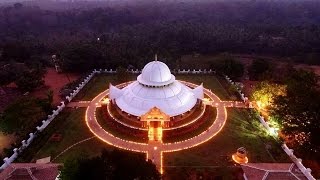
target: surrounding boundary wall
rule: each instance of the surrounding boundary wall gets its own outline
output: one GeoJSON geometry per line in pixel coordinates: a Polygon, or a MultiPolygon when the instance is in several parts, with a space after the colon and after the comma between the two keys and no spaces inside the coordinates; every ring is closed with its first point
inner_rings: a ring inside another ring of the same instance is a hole
{"type": "MultiPolygon", "coordinates": [[[[304,175],[310,180],[315,180],[311,173],[312,172],[310,168],[306,168],[302,163],[302,159],[298,158],[293,154],[293,150],[288,148],[286,144],[284,142],[281,146],[284,151],[297,166],[304,175]]],[[[268,132],[270,132],[272,131],[269,125],[265,120],[263,116],[259,115],[258,114],[258,118],[261,123],[262,124],[264,128],[266,128],[268,132]]],[[[237,90],[240,96],[243,101],[247,101],[248,99],[242,92],[238,86],[237,89],[237,90]]],[[[234,83],[228,76],[225,76],[225,78],[231,85],[235,85],[235,81],[234,83]]]]}
{"type": "Polygon", "coordinates": [[[30,133],[29,134],[29,138],[25,140],[22,140],[21,145],[20,147],[16,148],[13,149],[13,153],[10,157],[6,157],[3,159],[4,163],[0,166],[0,171],[4,170],[7,167],[18,157],[18,155],[22,153],[24,149],[26,149],[36,137],[39,133],[43,131],[66,106],[66,104],[72,100],[79,92],[92,78],[98,71],[94,70],[83,80],[69,96],[66,96],[66,101],[62,101],[60,105],[58,105],[56,109],[52,111],[52,114],[48,115],[46,119],[42,121],[42,125],[41,126],[37,126],[35,131],[30,133]]]}
{"type": "MultiPolygon", "coordinates": [[[[7,167],[13,162],[17,159],[18,155],[22,153],[32,142],[37,136],[37,135],[45,129],[55,118],[55,117],[59,115],[61,111],[65,108],[67,103],[71,102],[72,100],[94,76],[96,74],[105,73],[110,74],[114,74],[118,71],[111,69],[100,69],[98,70],[94,69],[89,75],[85,77],[81,83],[67,96],[65,98],[66,100],[61,102],[61,104],[57,106],[55,110],[52,111],[52,114],[48,115],[46,119],[42,121],[42,125],[41,126],[37,126],[35,131],[30,133],[29,134],[29,138],[21,141],[21,146],[13,149],[13,153],[10,157],[6,157],[3,159],[4,163],[0,166],[0,171],[4,170],[7,167]]],[[[174,69],[172,73],[177,74],[211,74],[216,72],[212,70],[201,69],[197,70],[193,69],[194,70],[187,69],[189,70],[181,69],[176,70],[174,69]]],[[[127,73],[137,74],[141,73],[141,70],[136,69],[136,70],[131,69],[127,69],[127,73]]]]}
{"type": "MultiPolygon", "coordinates": [[[[36,137],[38,133],[42,132],[66,106],[66,104],[72,101],[72,100],[94,76],[95,74],[106,73],[110,74],[114,74],[118,71],[111,69],[100,69],[98,70],[94,69],[69,95],[70,96],[66,96],[66,101],[62,101],[60,105],[58,105],[56,109],[52,111],[52,114],[48,115],[47,119],[42,121],[42,125],[36,127],[36,131],[29,134],[29,138],[20,142],[23,144],[18,148],[14,148],[13,153],[10,157],[6,157],[3,159],[4,163],[0,167],[0,171],[4,170],[7,167],[17,158],[19,154],[23,152],[23,150],[27,148],[36,137]]],[[[297,166],[300,170],[309,180],[313,180],[315,179],[311,174],[311,169],[304,166],[301,159],[296,157],[293,153],[293,150],[288,148],[285,142],[282,146],[282,148],[285,152],[297,166]]],[[[194,70],[196,69],[190,70],[180,69],[176,70],[174,69],[172,73],[177,74],[213,74],[217,73],[213,70],[208,70],[204,69],[194,70]]],[[[262,125],[270,132],[270,127],[263,117],[259,115],[258,118],[262,125]]],[[[244,102],[248,100],[248,99],[237,85],[236,87],[237,91],[244,102]]],[[[127,69],[127,73],[138,74],[142,71],[137,69],[135,70],[131,69],[131,70],[127,69]]],[[[228,83],[232,85],[236,85],[236,83],[231,80],[228,76],[224,76],[228,83]]]]}

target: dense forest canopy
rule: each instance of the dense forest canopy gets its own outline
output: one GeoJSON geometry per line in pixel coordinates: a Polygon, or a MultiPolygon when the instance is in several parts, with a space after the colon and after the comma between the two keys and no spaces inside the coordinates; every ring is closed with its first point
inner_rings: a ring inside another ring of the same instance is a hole
{"type": "MultiPolygon", "coordinates": [[[[100,52],[104,61],[98,60],[96,66],[116,67],[120,65],[126,65],[130,64],[139,67],[156,52],[163,56],[169,64],[174,64],[181,55],[188,54],[195,52],[206,54],[226,52],[252,54],[265,54],[275,56],[293,57],[303,62],[313,64],[320,64],[317,60],[320,56],[320,1],[285,1],[281,2],[259,1],[202,1],[198,2],[164,1],[138,1],[116,3],[112,1],[99,8],[89,8],[80,4],[91,4],[87,2],[73,4],[62,2],[55,2],[56,6],[69,6],[68,10],[52,10],[44,9],[31,3],[9,5],[0,7],[0,46],[2,54],[7,54],[8,47],[20,46],[22,52],[21,57],[14,53],[13,59],[20,59],[19,62],[27,60],[32,56],[48,56],[54,54],[63,54],[66,48],[69,53],[71,47],[83,49],[88,46],[100,52]]],[[[10,61],[13,57],[7,56],[0,56],[2,61],[10,61]]]]}

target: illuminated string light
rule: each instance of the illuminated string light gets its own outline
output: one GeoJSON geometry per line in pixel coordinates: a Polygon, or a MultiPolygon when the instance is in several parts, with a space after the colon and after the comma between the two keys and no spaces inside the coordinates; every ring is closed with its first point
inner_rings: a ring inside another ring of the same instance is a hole
{"type": "MultiPolygon", "coordinates": [[[[220,98],[213,93],[208,89],[204,88],[204,92],[207,97],[209,97],[204,100],[212,101],[211,106],[217,108],[217,114],[215,120],[207,130],[194,137],[184,140],[171,143],[165,143],[159,142],[159,145],[155,146],[151,144],[143,143],[136,142],[122,139],[113,135],[102,128],[98,122],[96,118],[96,108],[100,103],[104,104],[105,102],[107,105],[108,112],[112,119],[130,128],[136,129],[137,127],[132,126],[125,123],[119,120],[113,116],[109,108],[109,99],[105,98],[109,93],[109,89],[102,92],[93,99],[89,105],[86,111],[85,118],[86,124],[91,132],[97,137],[104,142],[110,145],[123,149],[137,152],[146,153],[146,159],[150,159],[150,153],[160,153],[160,167],[158,167],[161,174],[163,173],[163,152],[171,152],[178,151],[194,147],[204,143],[208,141],[218,134],[223,128],[226,122],[227,118],[227,113],[226,106],[230,105],[231,106],[237,105],[242,102],[226,101],[221,101],[220,98]]],[[[206,105],[204,110],[193,120],[178,127],[169,128],[165,128],[162,130],[171,130],[190,125],[202,117],[205,111],[206,105]]],[[[179,81],[190,87],[197,87],[197,85],[189,82],[183,81],[179,81]]],[[[126,86],[133,81],[117,85],[118,88],[122,88],[126,86]]],[[[143,130],[148,130],[144,128],[137,128],[143,130]]]]}
{"type": "Polygon", "coordinates": [[[241,161],[239,161],[236,154],[233,154],[232,157],[233,161],[234,161],[239,164],[248,163],[248,158],[246,157],[241,161]]]}

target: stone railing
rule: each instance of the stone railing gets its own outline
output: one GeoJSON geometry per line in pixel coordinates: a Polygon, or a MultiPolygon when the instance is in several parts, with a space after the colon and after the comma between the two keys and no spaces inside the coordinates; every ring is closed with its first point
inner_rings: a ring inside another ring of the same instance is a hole
{"type": "MultiPolygon", "coordinates": [[[[2,160],[5,162],[1,165],[0,170],[1,171],[11,164],[18,156],[23,150],[29,146],[39,132],[42,132],[59,113],[64,109],[66,105],[63,100],[60,105],[58,105],[56,110],[53,110],[51,115],[48,115],[47,119],[42,121],[42,125],[36,127],[36,131],[33,133],[29,133],[29,138],[22,141],[22,145],[18,148],[13,148],[13,153],[10,157],[6,157],[2,160]]],[[[109,69],[101,69],[97,70],[95,69],[83,80],[69,96],[66,96],[67,103],[72,101],[72,100],[87,83],[93,78],[95,74],[106,73],[114,74],[118,71],[109,69]]],[[[311,173],[311,169],[304,167],[301,159],[299,159],[293,154],[293,150],[289,149],[284,143],[282,147],[292,160],[298,167],[305,176],[309,179],[314,179],[311,173]]],[[[210,69],[209,71],[203,70],[182,70],[178,69],[177,71],[173,71],[179,74],[210,74],[215,72],[210,69]]],[[[262,125],[268,130],[270,130],[269,125],[265,122],[263,117],[259,115],[259,119],[262,125]]],[[[237,90],[242,100],[245,101],[248,99],[241,91],[237,86],[237,90]]],[[[142,72],[138,70],[128,70],[126,71],[134,74],[138,74],[142,72]]],[[[232,85],[236,84],[227,76],[225,76],[226,80],[232,85]]]]}
{"type": "Polygon", "coordinates": [[[36,127],[36,131],[31,133],[29,133],[29,138],[25,140],[22,140],[21,145],[20,147],[16,148],[13,149],[13,153],[10,157],[6,157],[2,160],[5,162],[1,165],[0,170],[1,171],[11,164],[18,156],[19,154],[23,152],[23,150],[27,148],[31,143],[37,135],[38,133],[43,131],[50,123],[65,107],[65,103],[63,100],[60,105],[57,106],[57,109],[52,111],[52,114],[48,115],[48,117],[47,119],[42,121],[42,125],[36,127]]]}
{"type": "Polygon", "coordinates": [[[230,84],[235,86],[238,93],[239,93],[241,100],[245,102],[245,101],[249,100],[248,99],[241,90],[240,87],[237,86],[235,82],[232,81],[229,77],[225,75],[226,76],[224,76],[228,83],[230,83],[230,84]]]}
{"type": "MultiPolygon", "coordinates": [[[[284,143],[282,146],[282,148],[285,152],[290,158],[297,166],[299,169],[305,176],[307,178],[310,180],[315,180],[311,173],[312,172],[310,168],[306,168],[302,163],[302,159],[298,158],[293,154],[293,150],[288,148],[286,144],[284,143]]],[[[260,122],[267,131],[273,133],[272,127],[271,129],[269,125],[265,120],[264,117],[260,115],[258,115],[258,118],[260,122]]],[[[241,91],[237,86],[237,90],[240,95],[242,100],[245,101],[249,99],[241,92],[241,91]]],[[[225,78],[230,84],[231,85],[235,85],[235,81],[234,83],[228,76],[225,76],[225,78]]],[[[259,112],[258,109],[257,111],[259,112]]]]}
{"type": "MultiPolygon", "coordinates": [[[[6,157],[3,159],[4,163],[0,166],[0,172],[4,169],[16,159],[20,153],[22,153],[24,149],[26,149],[31,143],[37,135],[39,133],[43,131],[54,119],[65,107],[67,103],[71,102],[72,100],[94,76],[95,74],[106,73],[110,74],[114,74],[118,71],[117,70],[109,69],[94,69],[87,77],[83,79],[83,80],[69,95],[65,97],[66,101],[62,101],[60,105],[58,105],[56,109],[52,111],[52,114],[48,115],[47,119],[42,121],[42,125],[41,126],[37,126],[35,132],[29,133],[29,138],[20,142],[23,144],[19,147],[13,149],[13,153],[10,157],[6,157]]],[[[215,73],[215,71],[210,69],[210,70],[203,69],[203,70],[199,69],[199,70],[192,69],[194,70],[186,69],[179,69],[175,70],[175,68],[172,72],[172,73],[181,74],[210,74],[215,73]]],[[[127,69],[127,72],[134,74],[140,74],[141,70],[136,69],[136,70],[131,69],[127,69]]]]}
{"type": "Polygon", "coordinates": [[[294,152],[293,149],[289,149],[285,143],[282,146],[282,148],[291,159],[297,166],[300,170],[306,177],[306,178],[310,180],[314,180],[316,179],[312,176],[311,172],[312,172],[310,168],[306,168],[302,163],[302,159],[296,157],[293,152],[294,152]]]}
{"type": "MultiPolygon", "coordinates": [[[[78,93],[92,78],[96,73],[100,73],[101,71],[94,70],[83,80],[69,96],[66,96],[66,102],[62,101],[60,105],[58,105],[56,109],[52,111],[52,114],[48,115],[47,119],[43,120],[41,126],[37,126],[35,132],[29,133],[29,138],[20,142],[22,143],[20,147],[16,148],[13,149],[13,153],[10,157],[6,157],[3,159],[4,163],[0,166],[0,171],[1,171],[11,164],[18,156],[19,154],[23,152],[23,150],[27,148],[31,143],[37,135],[39,133],[43,131],[66,106],[66,103],[70,102],[78,93]]],[[[106,71],[109,73],[113,73],[112,68],[110,71],[106,71]]]]}
{"type": "Polygon", "coordinates": [[[174,68],[173,73],[180,74],[210,74],[215,73],[215,71],[211,69],[207,70],[206,69],[200,70],[202,69],[195,70],[194,68],[193,70],[187,69],[189,70],[184,69],[180,70],[182,69],[175,70],[174,68]]]}
{"type": "MultiPolygon", "coordinates": [[[[214,74],[215,72],[214,70],[210,69],[209,70],[205,69],[174,69],[172,71],[173,74],[214,74]]],[[[117,72],[117,70],[109,69],[101,69],[97,70],[94,70],[98,73],[106,73],[113,74],[117,72]]],[[[127,69],[126,72],[134,74],[140,74],[142,71],[143,70],[135,69],[127,69]]]]}
{"type": "MultiPolygon", "coordinates": [[[[62,101],[60,105],[57,106],[57,109],[52,111],[52,114],[48,115],[47,119],[42,121],[42,125],[36,127],[36,131],[31,133],[29,133],[29,138],[21,142],[22,144],[19,148],[15,148],[13,149],[13,153],[10,157],[6,157],[3,159],[4,163],[0,166],[0,172],[4,169],[14,161],[23,150],[27,148],[31,143],[37,135],[39,133],[43,131],[54,119],[65,107],[67,102],[68,103],[72,101],[72,100],[94,76],[95,74],[106,73],[110,74],[114,74],[118,71],[117,70],[109,69],[94,69],[87,77],[83,79],[83,80],[69,95],[65,97],[66,101],[62,101]]],[[[211,74],[216,72],[212,70],[205,70],[207,69],[201,70],[202,69],[197,70],[193,69],[193,70],[188,69],[188,70],[183,69],[183,70],[179,69],[177,70],[173,70],[173,73],[182,74],[211,74]]],[[[131,70],[127,69],[127,72],[134,74],[138,74],[142,71],[137,69],[135,70],[131,70]]]]}
{"type": "Polygon", "coordinates": [[[66,96],[66,100],[69,102],[73,101],[72,100],[80,91],[94,76],[96,73],[100,73],[100,71],[95,70],[93,71],[85,78],[84,79],[76,88],[76,89],[72,91],[74,92],[71,92],[69,96],[66,96]]]}

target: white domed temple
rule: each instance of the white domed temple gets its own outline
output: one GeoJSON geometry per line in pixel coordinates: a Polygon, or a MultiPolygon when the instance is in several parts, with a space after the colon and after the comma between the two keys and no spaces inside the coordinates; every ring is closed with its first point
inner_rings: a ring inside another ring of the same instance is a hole
{"type": "Polygon", "coordinates": [[[198,100],[203,99],[204,95],[203,90],[203,86],[201,85],[193,89],[176,80],[174,75],[171,72],[167,65],[162,62],[156,60],[151,62],[150,62],[143,68],[142,73],[138,76],[137,80],[131,83],[127,86],[121,89],[114,86],[110,85],[109,99],[113,101],[121,110],[129,114],[140,117],[148,112],[153,108],[158,108],[162,112],[172,117],[183,114],[190,110],[197,104],[198,100]]]}

